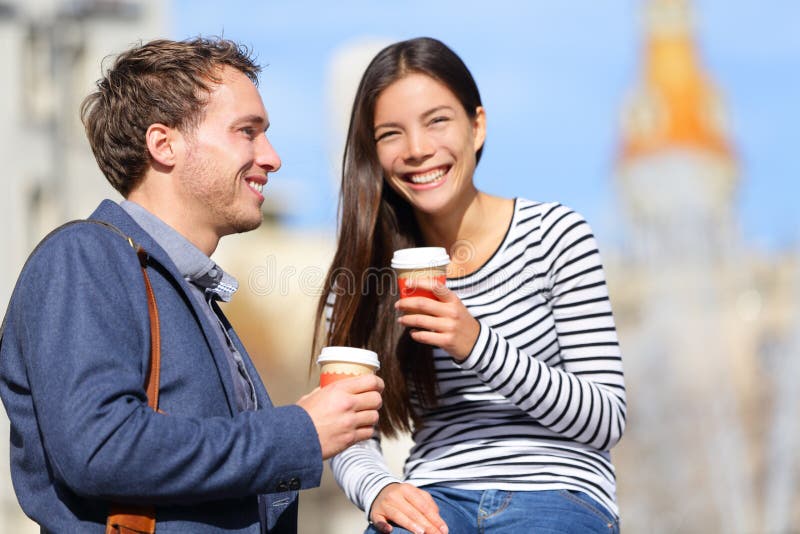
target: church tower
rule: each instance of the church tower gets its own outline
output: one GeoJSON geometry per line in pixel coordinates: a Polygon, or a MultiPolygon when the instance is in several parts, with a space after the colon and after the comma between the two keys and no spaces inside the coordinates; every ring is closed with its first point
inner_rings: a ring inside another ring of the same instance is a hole
{"type": "Polygon", "coordinates": [[[735,237],[734,198],[737,182],[735,156],[726,135],[722,105],[714,88],[703,70],[693,38],[688,0],[651,0],[646,10],[644,54],[640,80],[625,104],[623,111],[621,144],[617,162],[618,185],[626,213],[633,258],[638,262],[660,267],[666,262],[677,263],[709,260],[713,263],[727,255],[735,237]]]}
{"type": "Polygon", "coordinates": [[[738,179],[736,156],[728,138],[721,99],[703,67],[695,41],[689,0],[646,0],[643,50],[637,83],[623,105],[619,150],[616,163],[616,181],[625,219],[625,277],[618,280],[615,308],[626,358],[626,381],[630,397],[641,401],[630,406],[629,417],[640,422],[626,430],[627,446],[646,454],[651,466],[645,478],[627,466],[628,477],[620,483],[621,494],[627,494],[629,509],[642,516],[629,518],[633,524],[645,525],[648,517],[658,517],[665,532],[683,532],[689,524],[694,532],[757,533],[756,462],[757,438],[750,423],[755,357],[750,348],[754,332],[731,317],[732,303],[747,281],[735,249],[740,245],[735,216],[738,179]],[[688,488],[694,488],[693,506],[668,506],[688,488]]]}

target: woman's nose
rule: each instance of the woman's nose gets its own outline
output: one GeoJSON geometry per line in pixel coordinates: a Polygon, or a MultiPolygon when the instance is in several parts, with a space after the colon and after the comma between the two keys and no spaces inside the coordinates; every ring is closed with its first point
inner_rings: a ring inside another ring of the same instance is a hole
{"type": "Polygon", "coordinates": [[[433,145],[425,134],[420,132],[410,132],[407,136],[406,152],[405,157],[406,160],[417,161],[425,160],[435,152],[433,145]]]}

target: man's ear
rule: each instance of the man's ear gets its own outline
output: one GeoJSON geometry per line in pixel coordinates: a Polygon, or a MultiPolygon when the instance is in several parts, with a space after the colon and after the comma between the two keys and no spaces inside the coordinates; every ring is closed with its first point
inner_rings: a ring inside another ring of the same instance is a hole
{"type": "Polygon", "coordinates": [[[149,126],[146,133],[146,141],[147,147],[153,161],[167,167],[173,167],[176,162],[176,151],[179,134],[177,130],[160,123],[154,123],[149,126]]]}

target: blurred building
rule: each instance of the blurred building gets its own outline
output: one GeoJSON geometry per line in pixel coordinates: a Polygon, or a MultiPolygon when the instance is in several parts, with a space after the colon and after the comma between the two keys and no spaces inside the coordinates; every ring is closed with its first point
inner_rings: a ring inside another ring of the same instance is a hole
{"type": "MultiPolygon", "coordinates": [[[[4,166],[4,194],[0,196],[0,227],[4,228],[2,240],[3,259],[0,263],[0,300],[4,311],[18,274],[27,255],[46,232],[65,221],[87,216],[102,198],[119,198],[96,167],[79,119],[80,102],[100,76],[100,60],[141,40],[165,36],[167,2],[111,0],[0,0],[0,61],[4,80],[0,86],[0,159],[4,166]]],[[[0,532],[18,533],[39,531],[21,512],[11,486],[8,462],[9,421],[0,405],[0,532]]]]}
{"type": "Polygon", "coordinates": [[[665,533],[681,532],[770,533],[796,532],[800,521],[800,485],[798,463],[785,448],[798,443],[799,392],[794,378],[797,374],[798,337],[800,269],[797,250],[768,254],[751,247],[741,239],[736,214],[739,164],[726,124],[724,105],[703,65],[694,40],[691,14],[687,0],[651,0],[647,5],[641,78],[624,106],[616,185],[627,231],[626,248],[606,265],[623,349],[629,395],[629,422],[624,440],[615,451],[623,525],[632,532],[665,533]]]}

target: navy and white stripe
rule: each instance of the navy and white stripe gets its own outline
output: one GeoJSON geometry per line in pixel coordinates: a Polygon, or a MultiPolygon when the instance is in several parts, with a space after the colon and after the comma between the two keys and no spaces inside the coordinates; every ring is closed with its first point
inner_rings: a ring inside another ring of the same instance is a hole
{"type": "MultiPolygon", "coordinates": [[[[625,426],[626,408],[622,361],[601,261],[591,229],[579,214],[557,203],[540,203],[517,199],[511,225],[501,247],[485,265],[469,276],[448,279],[447,283],[481,324],[479,337],[471,353],[460,365],[441,349],[433,351],[440,393],[438,408],[424,411],[412,395],[412,405],[423,414],[424,426],[413,433],[414,444],[404,467],[404,481],[420,486],[439,484],[468,489],[498,489],[518,491],[561,489],[584,491],[618,515],[615,499],[615,475],[608,451],[619,441],[625,426]]],[[[385,466],[377,439],[348,448],[332,460],[331,467],[340,486],[354,503],[366,511],[382,487],[398,480],[385,466]]]]}

